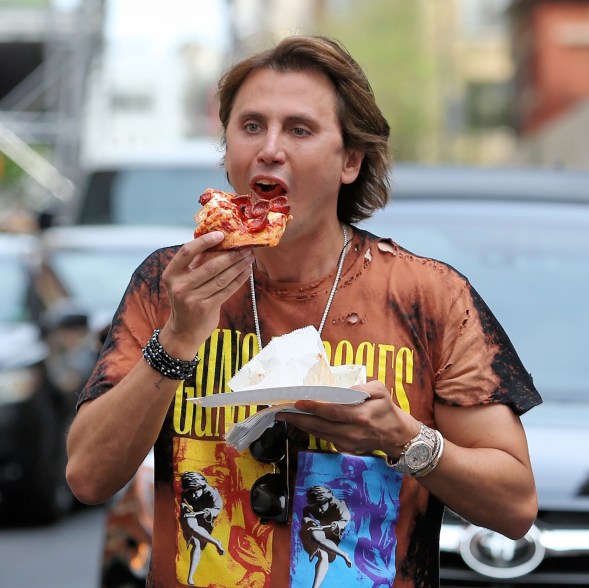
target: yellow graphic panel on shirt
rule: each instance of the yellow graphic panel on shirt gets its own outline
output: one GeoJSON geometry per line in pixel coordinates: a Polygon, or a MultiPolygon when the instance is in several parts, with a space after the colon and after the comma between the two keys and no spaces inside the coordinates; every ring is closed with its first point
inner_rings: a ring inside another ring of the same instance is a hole
{"type": "MultiPolygon", "coordinates": [[[[217,329],[199,350],[199,356],[204,359],[198,365],[194,381],[181,383],[176,392],[173,413],[173,423],[175,434],[209,440],[222,440],[233,425],[257,412],[258,407],[249,405],[243,406],[227,406],[202,409],[189,400],[229,392],[227,383],[237,370],[257,352],[257,345],[252,349],[252,339],[249,335],[242,337],[240,332],[227,329],[217,329]]],[[[414,380],[415,367],[415,352],[411,348],[382,343],[362,342],[355,346],[350,341],[343,339],[335,344],[328,341],[323,342],[330,365],[337,366],[352,364],[365,364],[367,380],[377,379],[388,387],[402,409],[411,413],[408,391],[414,380]]],[[[329,447],[309,447],[315,449],[329,450],[329,447]]]]}
{"type": "Polygon", "coordinates": [[[249,502],[249,490],[256,479],[271,470],[271,467],[254,461],[247,452],[241,454],[223,442],[209,442],[197,441],[186,438],[175,438],[174,443],[175,478],[174,483],[177,522],[176,541],[176,577],[181,586],[266,586],[271,563],[272,545],[272,528],[261,524],[251,510],[249,502]]]}

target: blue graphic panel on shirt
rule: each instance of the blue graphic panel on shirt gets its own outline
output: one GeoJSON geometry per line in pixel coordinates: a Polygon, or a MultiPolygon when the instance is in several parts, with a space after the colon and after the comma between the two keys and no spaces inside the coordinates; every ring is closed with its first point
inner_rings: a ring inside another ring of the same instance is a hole
{"type": "Polygon", "coordinates": [[[361,587],[390,586],[395,576],[396,523],[398,519],[402,475],[388,467],[381,458],[340,454],[301,452],[299,458],[293,508],[291,559],[291,588],[307,588],[321,583],[322,588],[349,586],[361,587]]]}

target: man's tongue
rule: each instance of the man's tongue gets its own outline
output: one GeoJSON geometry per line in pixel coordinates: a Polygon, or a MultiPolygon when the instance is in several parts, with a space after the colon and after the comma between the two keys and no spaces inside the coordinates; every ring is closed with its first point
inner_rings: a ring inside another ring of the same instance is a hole
{"type": "Polygon", "coordinates": [[[254,194],[260,198],[267,200],[269,200],[281,195],[285,194],[285,190],[283,188],[280,184],[260,183],[255,183],[253,187],[254,194]]]}

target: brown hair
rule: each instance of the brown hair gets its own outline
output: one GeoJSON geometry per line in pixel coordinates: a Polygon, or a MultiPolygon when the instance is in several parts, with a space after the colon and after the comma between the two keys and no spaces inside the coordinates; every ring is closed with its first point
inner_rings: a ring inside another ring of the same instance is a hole
{"type": "Polygon", "coordinates": [[[344,148],[364,150],[364,157],[358,177],[353,183],[340,186],[337,211],[339,219],[347,223],[356,222],[369,217],[373,211],[386,205],[389,197],[389,165],[388,140],[391,129],[376,103],[373,91],[363,70],[339,42],[322,36],[293,36],[283,40],[274,47],[246,58],[229,69],[219,81],[219,115],[225,133],[236,96],[242,84],[252,71],[263,68],[269,68],[280,72],[312,70],[325,74],[334,84],[337,100],[337,114],[342,131],[344,148]]]}

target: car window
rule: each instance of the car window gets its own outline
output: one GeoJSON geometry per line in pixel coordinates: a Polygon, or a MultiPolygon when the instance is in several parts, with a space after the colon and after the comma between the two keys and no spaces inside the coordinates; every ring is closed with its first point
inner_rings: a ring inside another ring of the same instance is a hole
{"type": "Polygon", "coordinates": [[[22,265],[17,258],[11,258],[2,256],[0,259],[0,274],[2,278],[0,281],[0,322],[5,323],[11,323],[20,322],[28,319],[29,315],[26,305],[27,280],[26,273],[22,265]]]}
{"type": "Polygon", "coordinates": [[[502,324],[541,393],[546,397],[557,393],[559,398],[582,399],[587,393],[587,378],[583,366],[586,361],[585,335],[589,327],[589,305],[587,301],[589,274],[587,263],[589,256],[589,211],[587,207],[571,205],[525,205],[520,203],[426,202],[403,202],[399,201],[362,226],[379,235],[392,237],[398,244],[418,254],[441,259],[465,274],[502,324]]]}
{"type": "Polygon", "coordinates": [[[87,250],[64,249],[55,251],[50,255],[50,265],[66,288],[69,295],[88,312],[93,314],[104,313],[113,313],[116,309],[129,282],[132,273],[145,258],[150,251],[138,250],[116,250],[111,249],[97,250],[87,250]]]}
{"type": "Polygon", "coordinates": [[[96,173],[90,178],[88,187],[82,202],[82,208],[80,212],[80,223],[85,224],[106,223],[110,224],[161,225],[194,225],[193,218],[199,206],[198,199],[204,190],[211,187],[223,190],[232,190],[228,183],[223,168],[208,167],[187,169],[177,168],[136,168],[96,173]]]}

